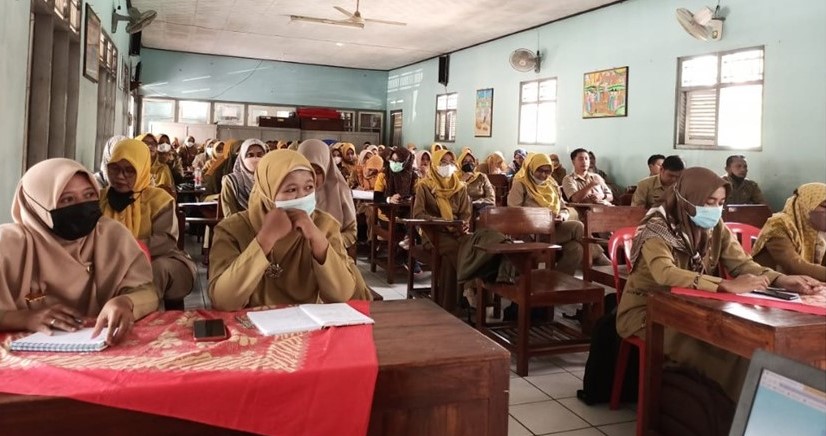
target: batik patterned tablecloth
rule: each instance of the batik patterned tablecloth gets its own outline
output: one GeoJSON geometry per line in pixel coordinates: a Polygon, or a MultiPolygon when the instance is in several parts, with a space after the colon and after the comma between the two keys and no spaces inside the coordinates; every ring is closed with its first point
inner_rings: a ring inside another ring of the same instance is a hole
{"type": "MultiPolygon", "coordinates": [[[[0,335],[0,391],[8,393],[66,397],[103,405],[180,418],[233,429],[273,435],[364,435],[367,429],[378,367],[371,325],[327,329],[313,332],[276,336],[263,336],[255,329],[242,326],[235,317],[246,312],[173,311],[152,314],[138,322],[122,344],[96,353],[61,353],[9,352],[9,343],[27,333],[0,335]],[[192,328],[194,320],[222,318],[230,333],[229,339],[218,342],[194,342],[192,328]]],[[[355,308],[369,315],[369,302],[352,302],[355,308]]]]}

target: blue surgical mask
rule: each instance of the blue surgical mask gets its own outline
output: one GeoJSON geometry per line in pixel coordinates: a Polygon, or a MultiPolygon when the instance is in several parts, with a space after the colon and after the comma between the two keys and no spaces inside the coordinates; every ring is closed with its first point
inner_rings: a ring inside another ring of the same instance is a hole
{"type": "Polygon", "coordinates": [[[275,200],[275,207],[282,209],[290,209],[303,210],[309,215],[313,213],[316,207],[316,197],[314,192],[308,195],[303,197],[290,200],[279,201],[275,200]]]}
{"type": "Polygon", "coordinates": [[[404,168],[404,164],[400,162],[396,162],[392,161],[389,163],[389,167],[392,172],[397,173],[401,172],[404,168]]]}
{"type": "Polygon", "coordinates": [[[695,225],[704,229],[712,229],[719,221],[721,219],[723,208],[722,206],[695,206],[696,211],[695,215],[690,217],[690,218],[695,225]]]}

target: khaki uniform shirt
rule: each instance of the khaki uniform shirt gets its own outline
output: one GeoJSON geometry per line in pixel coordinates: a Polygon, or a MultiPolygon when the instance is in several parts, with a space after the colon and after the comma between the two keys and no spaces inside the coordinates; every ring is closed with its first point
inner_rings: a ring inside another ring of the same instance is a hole
{"type": "Polygon", "coordinates": [[[758,263],[762,265],[776,270],[785,274],[796,275],[806,275],[822,282],[826,282],[826,256],[824,256],[822,261],[819,265],[809,260],[804,259],[798,254],[790,240],[785,237],[772,237],[765,244],[759,253],[753,253],[753,259],[758,263]]]}
{"type": "Polygon", "coordinates": [[[611,190],[602,177],[594,173],[587,172],[581,176],[574,173],[569,174],[563,178],[562,189],[569,202],[575,202],[572,197],[576,192],[582,189],[593,180],[597,181],[598,185],[594,186],[591,191],[595,194],[598,200],[604,200],[610,202],[613,200],[613,195],[611,190]]]}
{"type": "Polygon", "coordinates": [[[650,176],[638,182],[636,191],[635,191],[631,202],[631,206],[640,207],[644,207],[647,209],[660,205],[660,199],[666,188],[666,187],[662,185],[659,175],[653,175],[655,176],[650,176]]]}
{"type": "Polygon", "coordinates": [[[495,205],[495,193],[492,185],[488,178],[485,174],[481,174],[471,183],[466,183],[468,194],[472,202],[478,204],[482,204],[495,205]]]}
{"type": "Polygon", "coordinates": [[[731,184],[731,189],[726,200],[726,204],[766,204],[764,197],[757,183],[751,180],[747,179],[740,183],[734,181],[727,175],[722,178],[731,184]]]}

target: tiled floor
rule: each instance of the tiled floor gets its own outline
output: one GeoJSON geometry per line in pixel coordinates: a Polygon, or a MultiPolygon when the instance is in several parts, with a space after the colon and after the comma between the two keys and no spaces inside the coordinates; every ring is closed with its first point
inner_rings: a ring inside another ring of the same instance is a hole
{"type": "MultiPolygon", "coordinates": [[[[526,377],[519,377],[515,372],[515,360],[511,365],[508,434],[514,436],[552,435],[559,436],[631,436],[635,435],[636,417],[634,404],[628,405],[616,411],[609,410],[607,405],[587,406],[576,398],[576,391],[582,388],[582,380],[588,353],[571,353],[549,357],[532,358],[530,362],[530,374],[526,377]]],[[[386,300],[406,298],[406,280],[403,274],[397,274],[394,285],[388,285],[383,269],[379,268],[376,273],[371,273],[366,259],[360,258],[357,264],[367,284],[386,300]]],[[[200,263],[200,246],[192,240],[187,242],[187,249],[199,263],[198,281],[192,294],[184,301],[187,308],[209,307],[209,300],[206,294],[207,282],[205,269],[200,263]]],[[[416,277],[416,282],[422,284],[430,283],[429,273],[424,273],[416,277]]]]}

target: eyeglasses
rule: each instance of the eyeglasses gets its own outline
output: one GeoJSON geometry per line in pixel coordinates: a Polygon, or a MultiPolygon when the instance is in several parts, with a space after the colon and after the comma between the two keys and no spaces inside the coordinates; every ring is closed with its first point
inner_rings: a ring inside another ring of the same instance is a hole
{"type": "Polygon", "coordinates": [[[131,178],[136,176],[136,169],[130,165],[131,166],[122,167],[118,165],[107,165],[107,171],[110,177],[116,177],[121,175],[127,178],[131,178]]]}

